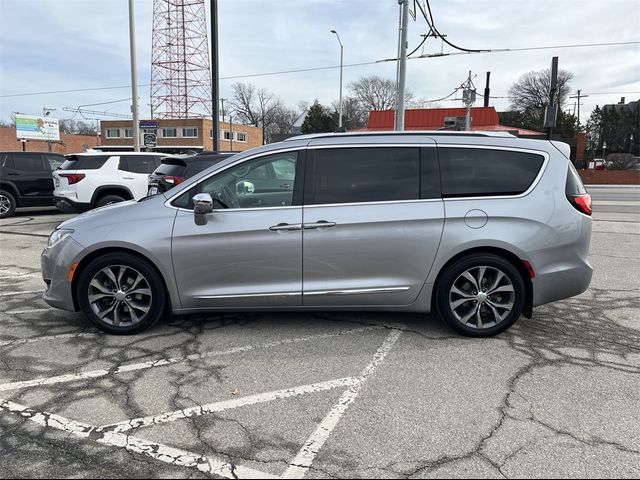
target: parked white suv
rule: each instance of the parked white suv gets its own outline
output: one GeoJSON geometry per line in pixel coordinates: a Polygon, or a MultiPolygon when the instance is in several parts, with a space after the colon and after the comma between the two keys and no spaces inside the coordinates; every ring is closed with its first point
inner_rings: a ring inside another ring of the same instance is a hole
{"type": "Polygon", "coordinates": [[[65,213],[80,212],[114,203],[132,199],[139,199],[147,195],[148,177],[160,164],[160,160],[165,156],[155,153],[119,152],[89,152],[81,154],[67,155],[67,161],[53,172],[54,186],[54,202],[57,208],[65,213]]]}

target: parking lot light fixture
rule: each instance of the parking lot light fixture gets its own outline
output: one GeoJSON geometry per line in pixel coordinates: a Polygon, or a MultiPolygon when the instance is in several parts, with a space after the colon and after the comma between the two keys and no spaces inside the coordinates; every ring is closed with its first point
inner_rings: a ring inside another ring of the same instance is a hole
{"type": "Polygon", "coordinates": [[[337,38],[340,45],[340,76],[339,99],[339,118],[338,127],[341,131],[343,124],[343,113],[342,94],[343,72],[343,45],[338,34],[336,30],[331,30],[330,32],[336,35],[337,38]]]}

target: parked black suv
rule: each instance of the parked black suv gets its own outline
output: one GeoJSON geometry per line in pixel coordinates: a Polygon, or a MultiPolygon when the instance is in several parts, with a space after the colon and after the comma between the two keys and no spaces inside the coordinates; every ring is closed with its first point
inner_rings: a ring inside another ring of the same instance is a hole
{"type": "Polygon", "coordinates": [[[232,153],[224,153],[205,152],[194,155],[184,156],[180,157],[176,156],[162,159],[161,164],[149,177],[148,182],[148,195],[153,195],[165,192],[171,188],[181,183],[186,179],[208,168],[233,155],[232,153]]]}
{"type": "Polygon", "coordinates": [[[53,206],[53,192],[54,186],[51,172],[65,161],[65,157],[61,154],[33,152],[0,152],[0,218],[11,217],[17,207],[42,206],[53,206]]]}

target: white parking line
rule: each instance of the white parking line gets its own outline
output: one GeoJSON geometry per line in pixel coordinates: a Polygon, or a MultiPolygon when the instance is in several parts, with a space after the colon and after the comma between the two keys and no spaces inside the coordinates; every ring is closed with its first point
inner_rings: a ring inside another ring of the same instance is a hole
{"type": "Polygon", "coordinates": [[[193,354],[182,357],[172,357],[139,363],[124,365],[110,369],[105,369],[41,378],[25,381],[7,383],[0,385],[0,391],[6,391],[38,386],[51,385],[101,377],[109,375],[170,365],[185,361],[191,361],[220,356],[246,352],[254,350],[271,348],[279,346],[323,339],[332,338],[359,332],[384,329],[383,325],[374,325],[372,326],[355,328],[338,332],[285,339],[262,344],[241,346],[225,350],[193,354]]]}
{"type": "Polygon", "coordinates": [[[350,405],[354,402],[366,380],[373,374],[375,370],[383,361],[402,333],[402,330],[393,330],[376,352],[371,363],[367,365],[353,385],[342,394],[334,406],[305,443],[282,476],[286,479],[300,478],[304,477],[318,453],[350,405]]]}
{"type": "Polygon", "coordinates": [[[158,424],[171,422],[181,419],[204,415],[223,411],[297,396],[325,391],[340,387],[350,387],[361,380],[352,377],[332,380],[285,389],[262,393],[229,400],[221,401],[201,406],[198,406],[152,416],[143,417],[121,422],[102,426],[97,428],[97,432],[108,431],[120,433],[134,429],[158,424]]]}
{"type": "Polygon", "coordinates": [[[196,469],[204,473],[221,476],[225,478],[280,478],[273,475],[246,467],[233,465],[226,461],[193,453],[158,443],[145,440],[120,433],[106,432],[101,436],[95,436],[95,426],[79,422],[48,412],[40,412],[25,406],[5,400],[0,399],[0,410],[16,414],[44,427],[48,427],[69,433],[82,438],[90,438],[100,444],[121,448],[133,452],[151,457],[167,464],[196,469]]]}
{"type": "Polygon", "coordinates": [[[93,337],[97,335],[94,333],[69,333],[65,334],[59,334],[44,336],[26,338],[3,341],[0,341],[0,347],[11,346],[39,342],[43,341],[58,340],[72,338],[84,338],[93,337]]]}
{"type": "Polygon", "coordinates": [[[0,271],[0,279],[10,279],[27,278],[40,277],[41,279],[41,274],[33,273],[15,273],[3,271],[0,271]]]}
{"type": "Polygon", "coordinates": [[[23,295],[34,294],[36,293],[41,294],[45,293],[44,290],[36,290],[32,291],[28,291],[8,292],[0,293],[0,297],[10,296],[23,295]]]}
{"type": "Polygon", "coordinates": [[[36,313],[54,310],[51,308],[40,308],[36,309],[21,310],[5,311],[0,311],[0,314],[14,315],[23,314],[36,313]]]}

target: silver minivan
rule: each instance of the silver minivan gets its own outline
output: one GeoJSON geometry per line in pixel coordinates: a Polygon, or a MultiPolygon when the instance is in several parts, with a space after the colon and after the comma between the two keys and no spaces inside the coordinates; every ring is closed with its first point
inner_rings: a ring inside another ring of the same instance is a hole
{"type": "Polygon", "coordinates": [[[569,147],[564,143],[519,139],[505,133],[411,132],[304,135],[237,154],[162,194],[98,209],[63,222],[51,236],[42,255],[42,272],[47,288],[44,298],[53,307],[82,312],[98,327],[110,333],[129,334],[148,328],[170,311],[177,314],[210,311],[317,310],[379,310],[427,313],[435,309],[447,324],[463,335],[486,337],[505,331],[522,315],[531,317],[533,307],[579,294],[587,289],[593,272],[587,260],[592,225],[591,200],[568,157],[569,147]]]}

